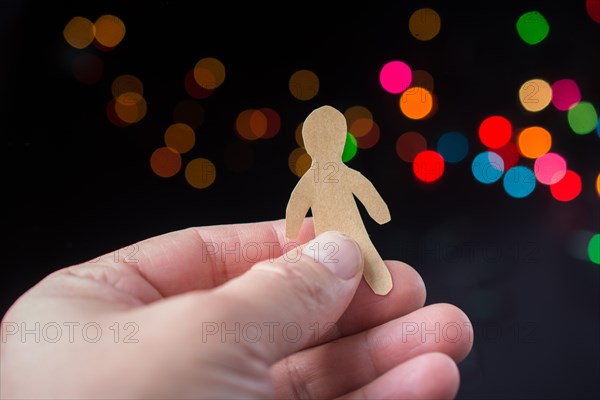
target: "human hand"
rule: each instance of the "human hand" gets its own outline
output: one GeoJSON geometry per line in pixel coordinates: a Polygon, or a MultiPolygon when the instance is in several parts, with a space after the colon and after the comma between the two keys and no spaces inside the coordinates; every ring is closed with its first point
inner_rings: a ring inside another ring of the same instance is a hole
{"type": "MultiPolygon", "coordinates": [[[[419,275],[408,265],[395,261],[387,261],[395,284],[388,296],[376,296],[362,279],[362,260],[356,243],[333,232],[324,234],[295,250],[284,238],[284,221],[271,222],[192,228],[148,239],[132,247],[138,251],[124,259],[110,255],[52,273],[23,295],[7,312],[2,322],[0,384],[1,398],[262,398],[412,398],[454,398],[460,378],[455,362],[462,360],[471,350],[472,332],[467,316],[449,303],[425,306],[425,287],[419,275]]],[[[305,243],[312,239],[312,221],[307,218],[296,243],[305,243]]]]}

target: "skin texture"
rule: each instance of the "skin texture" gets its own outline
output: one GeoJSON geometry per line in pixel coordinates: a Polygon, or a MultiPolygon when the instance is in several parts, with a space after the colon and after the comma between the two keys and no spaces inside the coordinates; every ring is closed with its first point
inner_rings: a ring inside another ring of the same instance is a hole
{"type": "Polygon", "coordinates": [[[1,398],[144,398],[274,398],[423,399],[455,397],[459,386],[458,363],[470,352],[473,334],[467,315],[451,304],[435,304],[423,307],[426,295],[423,281],[413,268],[398,261],[386,261],[395,285],[387,297],[374,294],[362,277],[363,260],[356,242],[336,232],[327,232],[313,240],[312,219],[306,219],[294,244],[284,238],[284,221],[191,228],[151,238],[132,246],[136,253],[126,259],[109,254],[91,261],[54,272],[21,296],[2,319],[0,384],[1,398]]]}

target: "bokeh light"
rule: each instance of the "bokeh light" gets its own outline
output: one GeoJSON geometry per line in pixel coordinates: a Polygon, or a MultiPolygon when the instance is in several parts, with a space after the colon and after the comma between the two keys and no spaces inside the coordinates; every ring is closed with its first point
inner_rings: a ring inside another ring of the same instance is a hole
{"type": "Polygon", "coordinates": [[[205,99],[211,95],[215,90],[205,88],[199,85],[196,81],[194,75],[194,69],[187,71],[184,81],[184,87],[187,93],[192,97],[200,100],[205,99]]]}
{"type": "Polygon", "coordinates": [[[164,137],[165,144],[169,147],[173,149],[181,154],[185,153],[192,149],[195,143],[195,133],[193,129],[189,126],[183,123],[176,123],[169,126],[165,132],[164,137]]]}
{"type": "Polygon", "coordinates": [[[347,134],[345,143],[342,155],[342,160],[343,162],[347,162],[351,160],[355,157],[358,148],[356,139],[352,134],[348,132],[347,134]]]}
{"type": "Polygon", "coordinates": [[[290,169],[296,176],[300,177],[304,175],[308,170],[311,166],[312,161],[310,155],[309,156],[304,148],[295,148],[290,154],[288,158],[288,165],[290,169]]]}
{"type": "Polygon", "coordinates": [[[198,61],[194,67],[193,72],[194,79],[199,87],[209,90],[213,90],[220,86],[225,81],[225,68],[221,61],[212,57],[207,57],[198,61]]]}
{"type": "Polygon", "coordinates": [[[413,171],[416,177],[423,182],[430,183],[434,182],[440,179],[443,174],[445,166],[443,157],[438,152],[431,150],[426,150],[417,154],[413,161],[413,171]]]}
{"type": "Polygon", "coordinates": [[[589,16],[594,22],[599,23],[600,23],[600,1],[596,0],[586,0],[586,10],[589,16]]]}
{"type": "Polygon", "coordinates": [[[412,73],[412,80],[410,86],[422,87],[426,89],[433,94],[435,84],[433,76],[429,72],[425,70],[413,70],[412,73]]]}
{"type": "Polygon", "coordinates": [[[101,58],[94,54],[90,53],[84,53],[76,56],[72,64],[72,71],[75,78],[79,81],[85,84],[93,84],[99,81],[103,74],[104,70],[104,63],[101,58]]]}
{"type": "Polygon", "coordinates": [[[600,196],[600,173],[599,173],[596,180],[596,189],[599,196],[600,196]]]}
{"type": "Polygon", "coordinates": [[[567,170],[563,178],[550,185],[551,195],[557,200],[561,201],[566,202],[570,201],[574,199],[581,193],[582,187],[582,182],[580,176],[575,172],[571,170],[567,170]]]}
{"type": "Polygon", "coordinates": [[[370,110],[363,106],[357,105],[349,107],[345,110],[344,115],[346,119],[348,127],[351,127],[356,121],[360,119],[373,120],[373,116],[370,110]]]}
{"type": "Polygon", "coordinates": [[[248,109],[241,112],[236,119],[235,124],[235,129],[240,137],[246,140],[254,140],[258,139],[266,132],[267,124],[266,116],[260,111],[255,109],[248,109]]]}
{"type": "Polygon", "coordinates": [[[363,149],[367,149],[372,147],[379,141],[380,135],[380,127],[373,119],[372,113],[365,107],[358,105],[347,108],[344,112],[344,115],[346,119],[349,133],[356,139],[358,148],[363,149]]]}
{"type": "Polygon", "coordinates": [[[417,132],[412,131],[410,132],[406,132],[399,136],[396,142],[396,152],[400,159],[404,160],[403,161],[412,163],[417,154],[421,153],[427,149],[427,142],[425,137],[421,134],[417,132]]]}
{"type": "Polygon", "coordinates": [[[521,15],[516,24],[518,34],[524,42],[530,45],[538,44],[546,38],[549,32],[549,25],[545,17],[538,11],[530,11],[521,15]]]}
{"type": "Polygon", "coordinates": [[[227,145],[224,151],[224,160],[226,167],[235,172],[240,173],[249,170],[252,166],[254,162],[254,152],[252,146],[249,142],[241,141],[235,141],[227,145]]]}
{"type": "Polygon", "coordinates": [[[536,185],[536,181],[534,173],[530,168],[523,166],[516,166],[506,171],[504,175],[503,184],[506,193],[512,197],[517,198],[523,198],[529,196],[534,190],[536,185]]]}
{"type": "Polygon", "coordinates": [[[520,158],[520,154],[519,150],[517,146],[514,142],[510,141],[505,145],[494,150],[494,154],[495,153],[501,157],[504,163],[504,170],[507,170],[518,164],[520,158]]]}
{"type": "Polygon", "coordinates": [[[123,121],[130,124],[138,122],[144,118],[147,112],[147,104],[145,98],[138,93],[131,92],[127,92],[118,96],[115,100],[115,114],[123,121]]]}
{"type": "Polygon", "coordinates": [[[142,81],[134,75],[127,74],[121,75],[114,79],[111,88],[112,94],[115,99],[121,95],[128,92],[136,93],[140,95],[144,95],[144,87],[142,81]]]}
{"type": "Polygon", "coordinates": [[[384,90],[393,94],[398,94],[403,92],[411,85],[412,79],[412,72],[410,67],[405,62],[395,60],[397,61],[390,61],[383,66],[380,72],[380,82],[384,90]]]}
{"type": "Polygon", "coordinates": [[[401,111],[408,118],[417,120],[426,118],[432,111],[434,103],[432,94],[427,89],[418,87],[411,87],[411,88],[403,92],[399,100],[399,106],[401,111]]]}
{"type": "Polygon", "coordinates": [[[108,101],[106,108],[106,112],[108,120],[113,124],[118,127],[125,127],[131,125],[131,124],[124,121],[120,119],[117,115],[115,109],[116,100],[113,98],[108,101]]]}
{"type": "Polygon", "coordinates": [[[535,176],[540,183],[547,185],[551,185],[556,183],[563,179],[567,170],[567,164],[565,159],[557,153],[549,152],[536,159],[534,166],[535,176]]]}
{"type": "Polygon", "coordinates": [[[181,168],[181,155],[174,150],[168,147],[162,147],[155,150],[152,154],[150,160],[151,168],[155,174],[161,177],[168,178],[174,176],[181,168]]]}
{"type": "Polygon", "coordinates": [[[356,137],[357,145],[359,149],[367,149],[371,148],[376,144],[377,144],[380,138],[380,128],[378,124],[374,121],[372,121],[371,128],[367,134],[359,137],[356,137]]]}
{"type": "Polygon", "coordinates": [[[534,112],[538,112],[546,108],[550,103],[552,99],[552,88],[549,83],[541,79],[532,79],[524,82],[519,91],[519,99],[521,104],[527,111],[534,112]]]}
{"type": "Polygon", "coordinates": [[[204,121],[204,110],[202,106],[194,100],[190,100],[186,99],[178,102],[174,108],[173,115],[173,121],[183,123],[190,126],[192,129],[196,129],[201,126],[204,121]]]}
{"type": "Polygon", "coordinates": [[[588,254],[590,261],[596,264],[600,264],[600,233],[595,233],[591,238],[588,244],[587,251],[588,249],[588,254]]]}
{"type": "Polygon", "coordinates": [[[437,150],[442,156],[447,163],[457,163],[463,160],[468,153],[469,145],[467,138],[460,132],[451,131],[445,133],[438,139],[437,146],[437,150]]]}
{"type": "Polygon", "coordinates": [[[89,19],[78,16],[76,16],[67,23],[63,31],[63,35],[68,44],[77,49],[82,49],[88,46],[93,42],[95,33],[95,28],[93,23],[89,19]]]}
{"type": "Polygon", "coordinates": [[[510,141],[512,134],[512,124],[505,118],[498,115],[494,115],[483,120],[479,127],[479,137],[482,143],[487,147],[493,149],[499,148],[505,145],[510,141]]]}
{"type": "Polygon", "coordinates": [[[574,80],[570,79],[562,79],[553,83],[551,87],[552,89],[552,103],[559,111],[566,111],[578,103],[581,99],[581,94],[578,86],[574,80]]]}
{"type": "Polygon", "coordinates": [[[505,168],[503,159],[495,152],[487,151],[478,154],[472,161],[472,172],[476,180],[485,184],[490,184],[499,180],[503,175],[505,168]]]}
{"type": "Polygon", "coordinates": [[[199,189],[203,189],[212,185],[216,177],[216,169],[214,164],[210,160],[203,158],[197,158],[190,161],[185,168],[185,177],[188,183],[193,187],[199,189]]]}
{"type": "Polygon", "coordinates": [[[552,138],[550,133],[545,128],[537,126],[532,126],[522,130],[518,136],[518,146],[522,155],[528,158],[535,159],[545,154],[550,150],[552,143],[552,138]]]}
{"type": "Polygon", "coordinates": [[[98,18],[94,24],[95,28],[95,39],[102,47],[110,49],[118,45],[123,39],[126,32],[125,25],[121,19],[113,15],[103,15],[98,18]]]}
{"type": "Polygon", "coordinates": [[[264,134],[265,134],[267,130],[268,120],[266,116],[262,111],[258,110],[254,110],[251,114],[248,122],[249,128],[253,135],[258,138],[262,138],[264,134]]]}
{"type": "Polygon", "coordinates": [[[319,91],[320,85],[318,76],[312,71],[304,69],[295,72],[290,76],[288,87],[292,96],[299,100],[306,101],[315,97],[319,91]]]}
{"type": "Polygon", "coordinates": [[[348,125],[348,128],[354,137],[359,138],[364,136],[368,134],[372,130],[374,122],[372,119],[364,118],[359,118],[361,119],[354,120],[353,123],[348,125]]]}
{"type": "Polygon", "coordinates": [[[581,101],[567,111],[568,122],[572,130],[577,134],[581,135],[590,133],[596,129],[598,122],[598,115],[592,103],[585,101],[581,101]]]}
{"type": "Polygon", "coordinates": [[[423,8],[415,11],[411,16],[409,20],[409,29],[411,34],[417,39],[423,41],[427,41],[433,39],[439,33],[441,26],[441,19],[438,13],[434,10],[430,8],[423,8]]]}
{"type": "Polygon", "coordinates": [[[266,119],[266,128],[263,135],[260,137],[263,139],[268,139],[273,137],[279,133],[281,126],[281,119],[279,115],[276,111],[271,108],[266,107],[258,109],[263,114],[266,119]]]}
{"type": "Polygon", "coordinates": [[[297,127],[294,134],[296,143],[297,143],[300,148],[304,148],[303,136],[302,135],[303,123],[299,123],[297,127]]]}

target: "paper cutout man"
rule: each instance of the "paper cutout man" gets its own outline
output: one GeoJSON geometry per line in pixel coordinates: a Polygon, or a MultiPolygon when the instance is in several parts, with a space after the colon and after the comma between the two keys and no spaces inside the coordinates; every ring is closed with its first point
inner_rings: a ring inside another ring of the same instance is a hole
{"type": "MultiPolygon", "coordinates": [[[[388,269],[370,239],[363,222],[354,197],[355,196],[362,202],[371,217],[379,224],[389,222],[391,218],[386,204],[370,181],[360,173],[346,166],[341,160],[347,134],[347,124],[343,114],[331,106],[323,106],[310,113],[303,125],[302,134],[306,151],[312,158],[311,168],[304,174],[292,192],[286,211],[286,237],[295,238],[298,234],[305,216],[310,208],[313,216],[316,235],[329,230],[339,231],[353,238],[361,248],[364,259],[364,275],[365,279],[374,292],[380,295],[386,295],[392,288],[392,280],[388,269]]],[[[329,255],[334,258],[334,254],[329,255]]]]}

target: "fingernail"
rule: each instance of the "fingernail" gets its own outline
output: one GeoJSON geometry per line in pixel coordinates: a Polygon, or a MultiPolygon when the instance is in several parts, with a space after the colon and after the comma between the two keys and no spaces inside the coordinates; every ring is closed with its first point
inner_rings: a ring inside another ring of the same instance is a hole
{"type": "Polygon", "coordinates": [[[339,278],[344,280],[348,280],[355,276],[361,268],[362,264],[362,255],[357,244],[352,238],[337,232],[325,232],[314,239],[304,247],[303,254],[309,256],[326,267],[339,278]]]}

